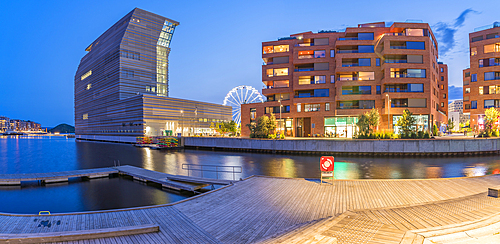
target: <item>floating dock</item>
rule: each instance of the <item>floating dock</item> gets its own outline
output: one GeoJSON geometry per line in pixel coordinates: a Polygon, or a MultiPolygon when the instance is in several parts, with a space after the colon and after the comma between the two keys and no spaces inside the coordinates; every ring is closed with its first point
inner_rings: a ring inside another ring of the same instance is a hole
{"type": "Polygon", "coordinates": [[[67,181],[71,178],[79,177],[94,178],[109,177],[110,174],[115,174],[119,172],[115,169],[109,168],[98,168],[96,169],[88,169],[68,171],[59,172],[41,173],[12,174],[0,174],[0,185],[19,185],[23,182],[28,181],[40,181],[43,183],[50,183],[63,182],[67,181]]]}

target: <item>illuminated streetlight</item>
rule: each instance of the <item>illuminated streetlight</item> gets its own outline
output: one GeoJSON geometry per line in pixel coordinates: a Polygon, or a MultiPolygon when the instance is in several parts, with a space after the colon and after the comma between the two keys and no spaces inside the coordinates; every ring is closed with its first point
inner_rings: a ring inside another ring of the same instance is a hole
{"type": "Polygon", "coordinates": [[[388,113],[388,129],[392,129],[390,127],[390,120],[389,122],[390,118],[390,104],[391,106],[390,101],[389,95],[387,92],[386,95],[388,99],[388,107],[387,105],[388,113]]]}

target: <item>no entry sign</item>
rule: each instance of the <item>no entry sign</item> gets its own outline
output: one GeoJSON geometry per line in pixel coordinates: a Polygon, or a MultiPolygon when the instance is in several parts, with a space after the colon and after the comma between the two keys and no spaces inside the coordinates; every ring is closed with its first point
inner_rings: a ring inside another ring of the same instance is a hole
{"type": "Polygon", "coordinates": [[[334,171],[334,157],[332,156],[322,156],[320,160],[320,170],[323,171],[331,172],[334,171]]]}

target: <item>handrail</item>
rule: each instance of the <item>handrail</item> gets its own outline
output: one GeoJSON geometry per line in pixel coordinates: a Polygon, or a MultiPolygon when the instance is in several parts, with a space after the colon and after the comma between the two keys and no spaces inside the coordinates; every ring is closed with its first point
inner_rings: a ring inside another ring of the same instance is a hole
{"type": "Polygon", "coordinates": [[[51,215],[50,211],[39,211],[39,215],[51,215]]]}
{"type": "Polygon", "coordinates": [[[218,179],[219,172],[220,173],[232,173],[233,175],[233,180],[235,180],[235,174],[238,173],[242,173],[242,167],[240,166],[234,166],[214,165],[209,165],[189,164],[182,164],[182,169],[187,170],[188,170],[188,176],[190,176],[190,171],[199,171],[201,172],[201,176],[203,179],[203,172],[216,172],[216,179],[218,179]],[[226,168],[230,168],[230,170],[226,170],[226,168]]]}

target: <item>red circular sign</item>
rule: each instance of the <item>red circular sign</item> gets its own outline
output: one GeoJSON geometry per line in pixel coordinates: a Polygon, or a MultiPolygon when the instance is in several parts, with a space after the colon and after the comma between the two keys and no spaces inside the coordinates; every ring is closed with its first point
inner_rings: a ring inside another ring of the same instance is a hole
{"type": "Polygon", "coordinates": [[[322,156],[320,160],[320,170],[323,171],[334,171],[334,157],[332,156],[322,156]]]}

